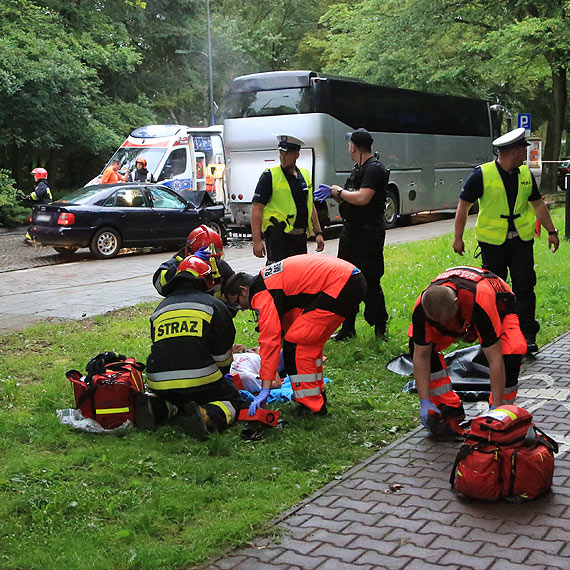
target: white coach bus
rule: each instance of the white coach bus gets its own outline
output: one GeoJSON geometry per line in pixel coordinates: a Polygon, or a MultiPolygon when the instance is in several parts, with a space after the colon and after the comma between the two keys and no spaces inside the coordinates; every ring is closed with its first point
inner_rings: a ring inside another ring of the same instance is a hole
{"type": "MultiPolygon", "coordinates": [[[[373,85],[354,79],[335,77],[309,71],[282,71],[248,75],[234,79],[229,91],[224,123],[224,137],[228,191],[228,205],[233,222],[241,226],[249,226],[253,192],[262,171],[279,163],[276,135],[291,134],[304,141],[298,164],[310,171],[315,189],[320,183],[344,185],[352,167],[348,153],[346,133],[362,127],[370,131],[374,139],[373,150],[378,152],[380,160],[391,171],[387,195],[385,221],[387,228],[406,222],[411,213],[455,208],[462,185],[474,166],[493,159],[491,140],[500,134],[500,118],[486,101],[373,85]]],[[[319,216],[325,225],[340,222],[337,203],[330,199],[320,207],[319,216]]]]}

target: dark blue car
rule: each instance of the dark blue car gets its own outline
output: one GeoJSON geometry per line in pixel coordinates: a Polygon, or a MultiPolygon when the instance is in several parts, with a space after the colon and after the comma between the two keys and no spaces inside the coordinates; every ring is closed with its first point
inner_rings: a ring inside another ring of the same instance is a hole
{"type": "Polygon", "coordinates": [[[154,247],[178,248],[184,244],[190,231],[202,224],[206,224],[222,235],[225,242],[225,228],[222,223],[225,208],[221,205],[211,205],[211,200],[205,191],[196,191],[190,196],[194,203],[189,203],[167,187],[156,184],[123,183],[89,186],[76,191],[48,205],[35,205],[29,234],[39,244],[52,246],[60,253],[72,253],[82,247],[89,247],[94,256],[101,259],[115,257],[121,248],[154,247]]]}

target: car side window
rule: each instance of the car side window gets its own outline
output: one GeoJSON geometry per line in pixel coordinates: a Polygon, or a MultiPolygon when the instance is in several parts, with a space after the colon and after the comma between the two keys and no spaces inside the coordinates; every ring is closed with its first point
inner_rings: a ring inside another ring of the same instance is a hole
{"type": "Polygon", "coordinates": [[[181,199],[167,191],[161,188],[149,187],[150,197],[151,195],[152,204],[154,208],[159,208],[180,209],[185,207],[185,203],[181,199]]]}
{"type": "Polygon", "coordinates": [[[143,194],[141,188],[123,188],[118,190],[113,194],[104,202],[103,206],[108,207],[117,207],[121,208],[132,207],[146,207],[147,205],[143,194]]]}

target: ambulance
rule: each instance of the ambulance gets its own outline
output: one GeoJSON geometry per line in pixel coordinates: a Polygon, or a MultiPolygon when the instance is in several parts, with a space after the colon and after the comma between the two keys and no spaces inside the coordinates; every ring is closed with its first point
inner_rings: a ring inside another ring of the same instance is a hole
{"type": "Polygon", "coordinates": [[[102,173],[114,159],[119,159],[121,163],[120,173],[130,172],[131,178],[135,169],[135,162],[138,157],[146,158],[149,182],[155,182],[170,188],[192,203],[192,192],[206,191],[215,203],[226,203],[225,174],[225,155],[223,141],[223,126],[214,126],[201,128],[167,124],[142,126],[134,130],[112,156],[99,176],[90,181],[86,186],[100,183],[102,173]]]}

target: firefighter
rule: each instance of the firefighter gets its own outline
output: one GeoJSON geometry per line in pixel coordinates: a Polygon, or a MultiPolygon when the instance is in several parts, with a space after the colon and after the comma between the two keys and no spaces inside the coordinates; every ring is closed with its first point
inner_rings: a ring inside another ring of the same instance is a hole
{"type": "Polygon", "coordinates": [[[421,404],[420,416],[423,424],[430,432],[450,435],[464,416],[463,407],[459,396],[453,391],[441,351],[449,347],[456,338],[472,342],[478,339],[489,365],[491,389],[490,406],[495,407],[514,403],[522,358],[526,351],[526,342],[519,325],[518,317],[515,312],[515,298],[509,286],[501,279],[487,270],[469,267],[454,267],[437,276],[422,293],[416,302],[409,332],[416,386],[421,404]]]}
{"type": "MultiPolygon", "coordinates": [[[[51,191],[47,180],[48,176],[48,173],[46,169],[40,167],[32,169],[31,173],[34,177],[36,184],[33,191],[29,194],[25,195],[22,194],[16,197],[22,201],[27,201],[33,205],[38,204],[49,204],[53,199],[51,191]]],[[[30,233],[30,228],[28,228],[24,241],[29,244],[34,243],[30,233]]]]}
{"type": "MultiPolygon", "coordinates": [[[[239,393],[231,381],[224,377],[229,371],[232,360],[232,346],[236,334],[231,315],[226,305],[207,292],[215,285],[209,263],[190,255],[179,264],[175,277],[170,282],[169,292],[150,317],[152,346],[146,368],[148,387],[161,399],[176,407],[177,411],[171,421],[197,440],[205,440],[209,432],[222,430],[233,423],[244,403],[239,393]]],[[[153,410],[157,409],[156,402],[149,398],[153,410]]]]}
{"type": "Polygon", "coordinates": [[[361,272],[353,265],[341,259],[315,254],[306,254],[291,257],[267,266],[256,277],[243,273],[237,273],[228,280],[224,291],[228,302],[240,309],[253,309],[258,311],[259,339],[261,362],[260,378],[262,383],[261,392],[250,406],[249,414],[253,415],[267,400],[272,382],[276,376],[282,343],[285,369],[290,378],[294,397],[299,405],[299,411],[311,414],[325,415],[327,411],[323,379],[323,346],[332,333],[343,322],[346,317],[356,311],[365,294],[366,284],[361,272]]]}
{"type": "Polygon", "coordinates": [[[212,269],[214,281],[213,295],[219,299],[224,300],[222,293],[223,284],[234,272],[229,264],[223,260],[223,243],[220,235],[212,229],[205,225],[201,225],[190,232],[185,247],[175,254],[172,258],[161,264],[153,276],[153,283],[158,293],[164,296],[168,293],[168,284],[176,274],[179,264],[186,256],[193,255],[209,263],[212,269]]]}
{"type": "Polygon", "coordinates": [[[152,175],[149,172],[147,168],[147,161],[144,157],[140,156],[135,159],[135,170],[131,174],[131,182],[154,182],[152,175]]]}

